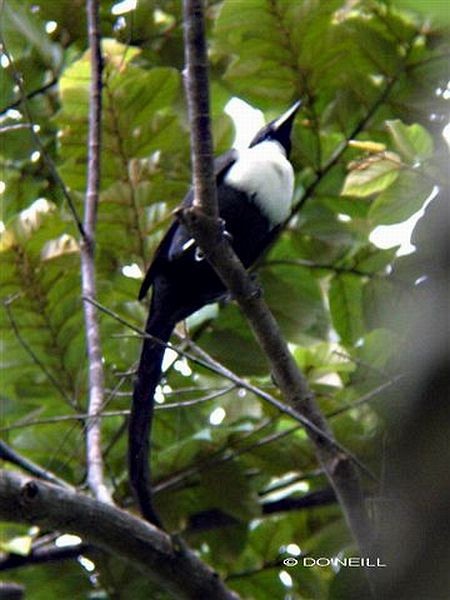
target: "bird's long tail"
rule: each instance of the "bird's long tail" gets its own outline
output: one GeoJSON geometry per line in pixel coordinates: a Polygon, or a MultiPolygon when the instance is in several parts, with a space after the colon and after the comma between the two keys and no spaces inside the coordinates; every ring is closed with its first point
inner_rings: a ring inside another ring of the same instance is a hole
{"type": "Polygon", "coordinates": [[[154,508],[152,494],[149,443],[154,407],[154,393],[160,379],[162,362],[165,349],[164,343],[168,342],[175,325],[172,321],[162,317],[159,311],[151,310],[146,325],[146,333],[153,337],[144,338],[136,379],[135,380],[129,426],[128,463],[130,481],[135,493],[142,514],[145,519],[161,528],[161,522],[154,508]]]}

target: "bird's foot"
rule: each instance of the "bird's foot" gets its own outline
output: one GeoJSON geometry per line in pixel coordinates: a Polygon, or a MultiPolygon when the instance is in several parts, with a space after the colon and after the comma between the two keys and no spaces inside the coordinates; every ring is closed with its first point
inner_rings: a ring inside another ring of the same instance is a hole
{"type": "Polygon", "coordinates": [[[226,239],[231,243],[233,242],[233,237],[230,232],[226,229],[226,223],[224,219],[220,218],[218,219],[220,231],[221,236],[226,239]]]}
{"type": "MultiPolygon", "coordinates": [[[[233,237],[230,233],[226,228],[226,223],[224,219],[218,218],[219,229],[218,236],[219,237],[218,241],[220,242],[224,239],[228,240],[229,244],[233,242],[233,237]]],[[[206,253],[201,250],[197,245],[195,248],[195,252],[194,256],[196,261],[199,262],[203,261],[207,257],[206,253]]]]}
{"type": "Polygon", "coordinates": [[[251,297],[254,298],[261,298],[263,295],[263,289],[260,283],[258,276],[254,273],[249,273],[249,277],[251,284],[252,288],[251,297]]]}

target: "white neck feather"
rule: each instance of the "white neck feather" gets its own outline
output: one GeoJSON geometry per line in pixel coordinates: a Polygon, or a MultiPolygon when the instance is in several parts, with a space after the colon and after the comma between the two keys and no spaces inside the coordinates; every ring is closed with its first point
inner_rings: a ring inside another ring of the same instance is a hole
{"type": "Polygon", "coordinates": [[[289,215],[292,203],[294,183],[294,176],[293,169],[285,154],[284,148],[276,141],[268,140],[239,152],[238,158],[224,178],[225,183],[245,192],[249,195],[268,219],[273,227],[283,222],[289,215]]]}

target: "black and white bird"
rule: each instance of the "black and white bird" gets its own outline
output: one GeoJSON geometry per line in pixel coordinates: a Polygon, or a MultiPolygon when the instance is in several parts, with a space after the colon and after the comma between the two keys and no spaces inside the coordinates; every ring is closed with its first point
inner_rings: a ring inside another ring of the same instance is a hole
{"type": "MultiPolygon", "coordinates": [[[[291,147],[291,132],[295,116],[302,102],[298,100],[282,115],[261,129],[246,149],[240,151],[233,149],[217,158],[214,163],[219,213],[234,250],[246,268],[250,267],[271,244],[280,226],[290,214],[294,187],[294,171],[289,159],[291,147]]],[[[152,299],[146,327],[147,334],[164,342],[168,341],[177,323],[202,307],[223,297],[226,291],[223,284],[199,250],[189,232],[179,221],[175,220],[160,243],[142,284],[139,294],[141,300],[152,287],[152,299]]],[[[153,412],[153,396],[161,375],[161,367],[165,346],[148,336],[144,340],[134,388],[129,430],[129,466],[130,478],[144,518],[160,526],[160,522],[152,504],[148,440],[153,412]]],[[[193,192],[192,188],[183,201],[183,206],[192,206],[193,192]]]]}

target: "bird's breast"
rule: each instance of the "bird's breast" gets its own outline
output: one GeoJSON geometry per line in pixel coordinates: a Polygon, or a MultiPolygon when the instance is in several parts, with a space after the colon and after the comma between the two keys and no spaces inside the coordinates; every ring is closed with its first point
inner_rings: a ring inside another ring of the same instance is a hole
{"type": "Polygon", "coordinates": [[[289,216],[292,202],[294,183],[294,175],[292,166],[285,156],[278,142],[267,141],[239,152],[238,158],[229,170],[224,179],[226,184],[246,193],[248,196],[268,219],[272,227],[279,225],[289,216]]]}

